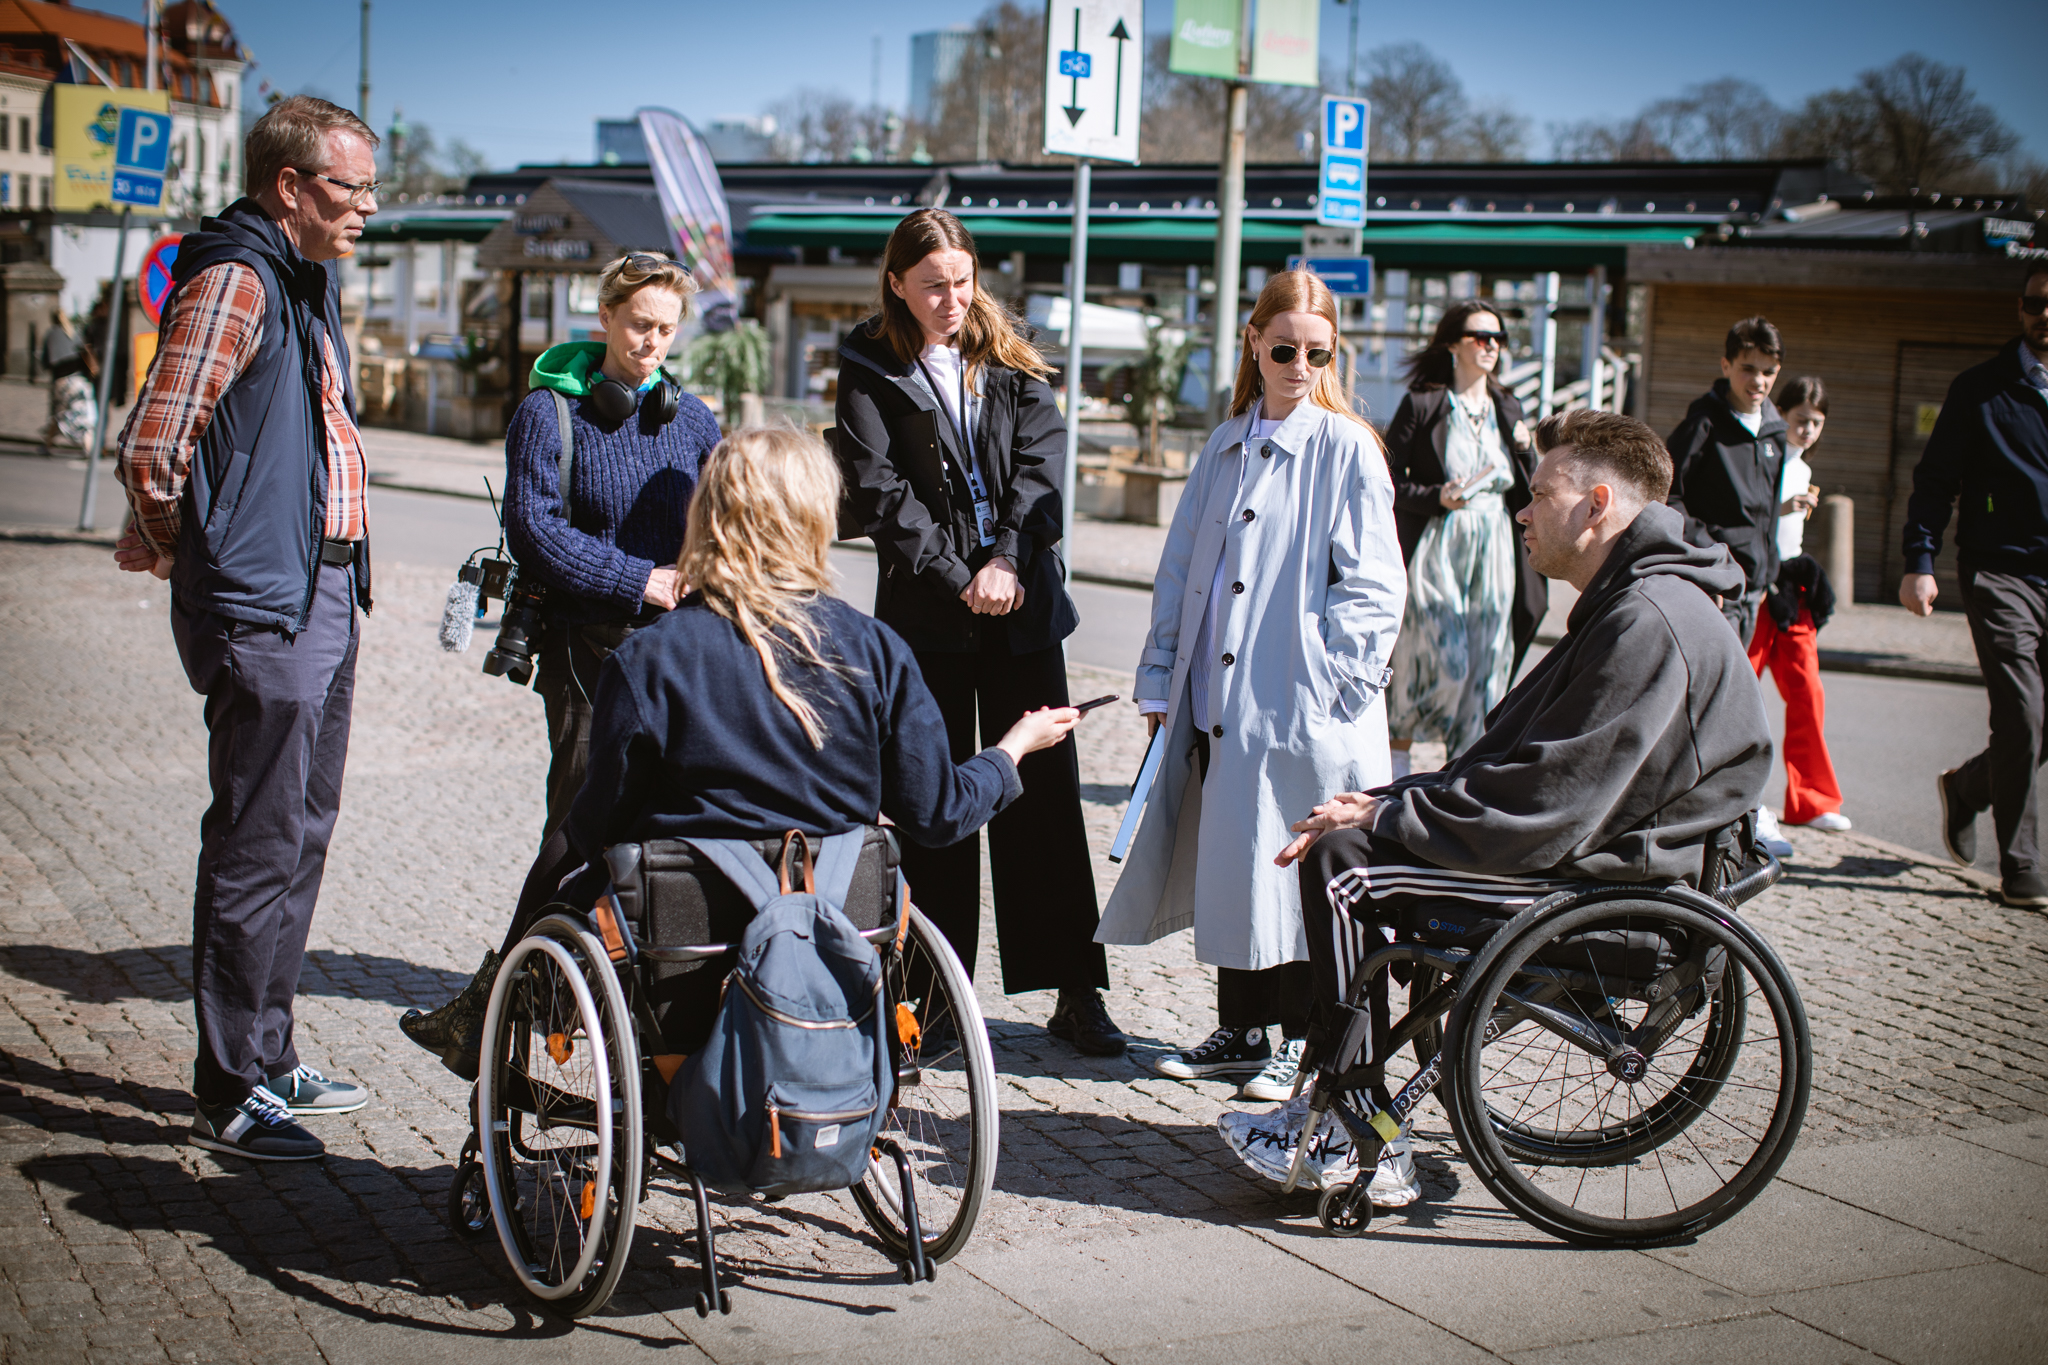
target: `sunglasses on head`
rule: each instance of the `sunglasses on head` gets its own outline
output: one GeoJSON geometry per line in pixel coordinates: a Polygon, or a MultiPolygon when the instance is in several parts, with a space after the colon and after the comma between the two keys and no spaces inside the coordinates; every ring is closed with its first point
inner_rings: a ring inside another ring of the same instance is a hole
{"type": "Polygon", "coordinates": [[[1481,345],[1492,345],[1497,347],[1503,345],[1506,339],[1505,333],[1498,331],[1469,330],[1462,333],[1463,339],[1471,340],[1481,345]]]}
{"type": "MultiPolygon", "coordinates": [[[[1294,345],[1285,343],[1272,346],[1269,353],[1274,363],[1284,365],[1292,363],[1302,349],[1294,345]]],[[[1312,368],[1321,368],[1329,365],[1333,357],[1333,351],[1326,349],[1308,349],[1305,354],[1306,361],[1312,368]]]]}
{"type": "Polygon", "coordinates": [[[2020,305],[2022,312],[2031,316],[2039,316],[2048,311],[2048,296],[2022,297],[2020,305]]]}

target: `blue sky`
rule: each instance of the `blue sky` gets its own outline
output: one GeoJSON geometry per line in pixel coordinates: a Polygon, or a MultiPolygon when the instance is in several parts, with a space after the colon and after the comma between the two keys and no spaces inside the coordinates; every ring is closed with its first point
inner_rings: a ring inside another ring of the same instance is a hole
{"type": "MultiPolygon", "coordinates": [[[[442,136],[468,140],[498,165],[591,157],[593,120],[658,103],[698,120],[754,112],[801,85],[831,88],[865,101],[870,86],[874,38],[881,37],[883,101],[900,108],[906,97],[909,34],[972,20],[983,0],[756,0],[752,3],[630,0],[576,6],[557,0],[373,0],[371,119],[382,130],[395,104],[442,136]]],[[[1732,74],[1754,80],[1785,105],[1913,49],[1967,69],[1972,84],[2041,158],[2048,159],[2048,5],[2034,0],[1856,0],[1708,4],[1466,0],[1461,6],[1365,2],[1360,11],[1360,48],[1417,40],[1451,62],[1472,97],[1504,101],[1534,120],[1536,151],[1547,150],[1547,122],[1626,114],[1687,84],[1732,74]]],[[[352,106],[357,84],[359,0],[217,0],[260,65],[252,75],[290,93],[311,88],[352,106]]],[[[1324,53],[1348,46],[1349,9],[1323,0],[1324,53]]],[[[1172,0],[1146,0],[1148,29],[1169,26],[1172,0]]],[[[77,0],[139,18],[140,0],[77,0]]]]}

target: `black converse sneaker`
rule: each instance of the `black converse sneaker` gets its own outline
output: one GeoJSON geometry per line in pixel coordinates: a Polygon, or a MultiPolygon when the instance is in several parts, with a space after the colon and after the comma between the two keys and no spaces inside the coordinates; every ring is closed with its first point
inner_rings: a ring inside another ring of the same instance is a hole
{"type": "Polygon", "coordinates": [[[1240,1029],[1220,1027],[1196,1047],[1161,1055],[1153,1059],[1154,1069],[1162,1075],[1181,1080],[1223,1076],[1254,1076],[1263,1069],[1272,1055],[1265,1028],[1253,1026],[1240,1029]]]}
{"type": "Polygon", "coordinates": [[[258,1160],[306,1160],[324,1156],[324,1144],[294,1120],[276,1096],[260,1085],[236,1105],[215,1107],[195,1102],[195,1116],[188,1136],[195,1146],[258,1160]]]}

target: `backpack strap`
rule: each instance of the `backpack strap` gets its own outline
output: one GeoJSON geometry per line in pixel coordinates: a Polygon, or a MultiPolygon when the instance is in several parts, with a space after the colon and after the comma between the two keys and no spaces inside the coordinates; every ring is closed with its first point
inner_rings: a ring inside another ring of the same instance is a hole
{"type": "MultiPolygon", "coordinates": [[[[776,872],[751,844],[738,840],[693,838],[681,841],[706,857],[759,910],[783,893],[776,872]]],[[[863,826],[820,840],[813,881],[816,893],[836,909],[843,909],[856,870],[865,833],[863,826]]]]}
{"type": "Polygon", "coordinates": [[[858,826],[852,830],[824,838],[820,844],[814,879],[816,893],[842,912],[857,868],[866,829],[858,826]]]}
{"type": "Polygon", "coordinates": [[[780,889],[776,876],[757,850],[744,841],[725,839],[688,839],[682,841],[709,861],[759,910],[778,897],[780,889]]]}
{"type": "Polygon", "coordinates": [[[573,441],[570,408],[566,397],[561,391],[550,389],[557,413],[559,437],[558,476],[558,488],[563,521],[571,521],[571,482],[573,470],[573,441]]]}

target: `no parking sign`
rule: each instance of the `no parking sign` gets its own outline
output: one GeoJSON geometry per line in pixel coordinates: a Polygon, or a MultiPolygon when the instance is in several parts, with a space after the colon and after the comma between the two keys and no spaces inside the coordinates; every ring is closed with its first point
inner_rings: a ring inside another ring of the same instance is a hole
{"type": "Polygon", "coordinates": [[[158,239],[145,254],[138,273],[138,294],[141,307],[153,325],[161,326],[161,310],[172,286],[172,270],[182,238],[182,234],[171,234],[158,239]]]}

